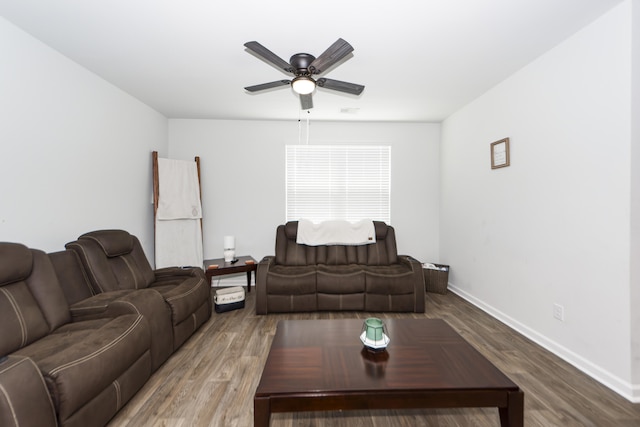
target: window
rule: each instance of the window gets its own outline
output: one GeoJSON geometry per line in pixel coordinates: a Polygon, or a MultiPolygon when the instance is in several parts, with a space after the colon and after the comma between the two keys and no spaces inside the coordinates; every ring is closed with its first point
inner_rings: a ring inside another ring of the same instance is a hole
{"type": "Polygon", "coordinates": [[[334,219],[353,221],[369,219],[390,223],[390,164],[391,146],[353,146],[289,145],[286,149],[286,215],[287,221],[304,218],[316,222],[334,219]]]}

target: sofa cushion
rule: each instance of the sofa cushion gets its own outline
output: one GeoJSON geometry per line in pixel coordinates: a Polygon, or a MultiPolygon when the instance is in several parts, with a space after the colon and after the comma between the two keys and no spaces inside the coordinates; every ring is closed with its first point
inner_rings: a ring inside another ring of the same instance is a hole
{"type": "Polygon", "coordinates": [[[365,274],[362,265],[350,264],[352,265],[318,265],[317,276],[317,298],[318,310],[329,311],[341,311],[345,310],[354,311],[364,310],[365,306],[365,274]]]}
{"type": "Polygon", "coordinates": [[[205,302],[210,298],[210,287],[207,283],[204,277],[190,277],[180,276],[170,280],[166,280],[153,283],[150,288],[160,293],[171,309],[172,323],[175,325],[183,321],[193,313],[205,302]]]}
{"type": "Polygon", "coordinates": [[[67,243],[66,248],[76,252],[85,270],[91,285],[95,293],[128,289],[142,289],[148,287],[155,279],[154,273],[137,238],[122,230],[100,230],[84,234],[77,241],[67,243]],[[130,250],[125,251],[129,246],[127,242],[131,242],[130,250]]]}
{"type": "Polygon", "coordinates": [[[276,265],[272,267],[267,275],[267,285],[269,290],[269,294],[280,295],[291,295],[316,294],[316,266],[299,266],[301,267],[276,265]]]}
{"type": "Polygon", "coordinates": [[[417,306],[416,297],[414,294],[394,295],[373,294],[369,293],[366,295],[365,306],[365,310],[372,312],[424,312],[424,309],[421,311],[416,308],[417,306]]]}
{"type": "Polygon", "coordinates": [[[377,238],[376,244],[367,245],[368,253],[366,264],[370,266],[381,265],[390,265],[398,263],[398,258],[395,234],[393,227],[385,226],[386,234],[384,238],[377,238]]]}
{"type": "Polygon", "coordinates": [[[160,293],[153,289],[143,289],[139,290],[124,290],[102,293],[91,297],[70,306],[72,317],[76,322],[106,318],[114,318],[124,314],[141,314],[147,319],[151,332],[151,353],[152,371],[156,370],[166,361],[173,351],[174,347],[172,334],[167,332],[172,330],[172,321],[170,308],[160,293]]]}
{"type": "Polygon", "coordinates": [[[332,266],[343,266],[351,264],[365,264],[367,250],[366,245],[323,245],[316,247],[316,256],[313,263],[321,265],[324,264],[332,266]]]}
{"type": "Polygon", "coordinates": [[[134,245],[133,237],[127,232],[123,230],[98,230],[81,235],[79,238],[86,238],[95,240],[109,258],[123,255],[130,253],[133,249],[134,245]]]}
{"type": "Polygon", "coordinates": [[[348,294],[331,294],[317,293],[317,309],[321,311],[361,311],[365,309],[366,294],[364,293],[348,294]]]}
{"type": "Polygon", "coordinates": [[[0,259],[2,259],[2,263],[0,263],[0,286],[26,279],[32,271],[32,257],[29,249],[24,245],[16,243],[2,242],[0,245],[0,259]]]}
{"type": "Polygon", "coordinates": [[[402,264],[396,264],[387,266],[365,266],[366,282],[366,291],[370,294],[396,295],[409,294],[414,294],[415,290],[414,279],[414,272],[409,268],[402,264]]]}
{"type": "Polygon", "coordinates": [[[316,249],[317,248],[298,244],[293,240],[288,239],[281,244],[285,247],[285,254],[282,264],[289,266],[306,266],[311,264],[315,264],[315,257],[316,249]]]}
{"type": "Polygon", "coordinates": [[[49,330],[52,331],[65,324],[71,321],[71,316],[67,302],[50,259],[46,253],[40,250],[30,249],[32,253],[33,263],[33,270],[26,282],[49,326],[49,330]]]}
{"type": "Polygon", "coordinates": [[[317,270],[317,292],[329,294],[342,294],[365,293],[365,275],[363,267],[359,265],[351,264],[353,265],[336,266],[318,265],[317,270]]]}
{"type": "Polygon", "coordinates": [[[288,221],[284,226],[284,236],[288,239],[295,241],[296,241],[297,237],[297,235],[298,221],[288,221]]]}
{"type": "Polygon", "coordinates": [[[54,329],[70,321],[71,317],[67,304],[48,257],[41,251],[29,249],[22,245],[10,243],[0,243],[0,256],[4,277],[0,278],[0,321],[3,326],[3,332],[0,336],[0,355],[8,354],[41,338],[54,329]],[[25,263],[24,259],[28,260],[29,270],[24,278],[25,263]],[[15,264],[16,268],[12,270],[9,263],[15,264]]]}
{"type": "Polygon", "coordinates": [[[0,356],[9,354],[45,336],[49,331],[49,327],[33,296],[24,282],[22,281],[0,287],[0,323],[2,326],[2,334],[0,334],[0,356]]]}
{"type": "Polygon", "coordinates": [[[92,399],[108,388],[112,387],[112,383],[141,358],[146,361],[142,369],[147,379],[151,374],[151,365],[149,351],[150,333],[147,321],[142,315],[122,315],[114,319],[102,319],[71,323],[60,328],[53,333],[19,350],[15,354],[31,358],[40,368],[58,413],[59,420],[64,421],[92,399]]]}
{"type": "Polygon", "coordinates": [[[76,303],[87,299],[93,297],[93,291],[90,283],[80,263],[78,256],[75,252],[68,250],[54,252],[48,254],[64,293],[66,300],[70,306],[76,303]]]}
{"type": "Polygon", "coordinates": [[[267,295],[267,304],[269,308],[269,313],[279,313],[302,312],[312,312],[318,310],[317,301],[317,296],[314,292],[313,294],[297,295],[277,295],[271,294],[267,295]]]}
{"type": "Polygon", "coordinates": [[[0,362],[0,415],[0,426],[24,426],[57,427],[56,414],[45,384],[39,369],[31,359],[12,355],[5,360],[0,362]]]}

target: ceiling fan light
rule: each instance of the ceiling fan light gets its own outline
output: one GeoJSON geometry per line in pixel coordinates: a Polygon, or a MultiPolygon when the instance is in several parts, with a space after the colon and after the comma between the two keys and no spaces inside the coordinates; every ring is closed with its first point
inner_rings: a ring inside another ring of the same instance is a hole
{"type": "Polygon", "coordinates": [[[294,91],[299,94],[304,95],[309,94],[313,92],[316,86],[316,82],[312,78],[305,76],[299,76],[294,78],[291,84],[294,91]]]}

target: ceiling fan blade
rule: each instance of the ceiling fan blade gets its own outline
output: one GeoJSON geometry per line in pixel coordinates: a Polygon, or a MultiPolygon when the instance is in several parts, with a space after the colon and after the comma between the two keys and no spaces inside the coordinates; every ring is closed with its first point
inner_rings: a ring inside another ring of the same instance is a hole
{"type": "Polygon", "coordinates": [[[300,97],[301,104],[302,110],[308,110],[312,108],[313,108],[312,94],[304,94],[306,95],[301,94],[300,97]]]}
{"type": "Polygon", "coordinates": [[[335,42],[309,65],[309,71],[313,74],[319,74],[326,70],[339,61],[355,49],[346,41],[340,38],[335,42]]]}
{"type": "Polygon", "coordinates": [[[294,71],[292,66],[287,62],[256,41],[251,41],[244,44],[245,47],[263,59],[277,68],[289,73],[294,71]]]}
{"type": "Polygon", "coordinates": [[[357,84],[324,78],[320,78],[316,82],[318,86],[328,89],[334,90],[351,94],[356,95],[360,95],[366,86],[357,84]]]}
{"type": "Polygon", "coordinates": [[[246,87],[244,89],[250,92],[254,92],[273,88],[287,85],[291,84],[289,80],[278,80],[280,81],[276,81],[257,85],[246,87]]]}

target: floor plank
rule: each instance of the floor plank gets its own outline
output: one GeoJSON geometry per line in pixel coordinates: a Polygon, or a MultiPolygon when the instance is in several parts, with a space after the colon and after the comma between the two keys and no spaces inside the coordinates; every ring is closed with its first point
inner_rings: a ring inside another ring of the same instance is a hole
{"type": "MultiPolygon", "coordinates": [[[[129,403],[110,422],[109,427],[202,427],[213,426],[245,427],[253,425],[253,398],[279,319],[322,319],[379,317],[384,318],[442,318],[525,391],[525,425],[529,427],[570,426],[608,427],[613,426],[640,426],[640,404],[632,404],[562,360],[454,294],[427,294],[426,314],[341,312],[299,313],[259,316],[255,314],[255,291],[247,294],[246,308],[226,313],[215,313],[150,379],[129,403]]],[[[273,414],[271,420],[272,427],[407,427],[412,426],[447,427],[479,427],[499,425],[497,409],[465,409],[344,411],[273,414]]]]}

